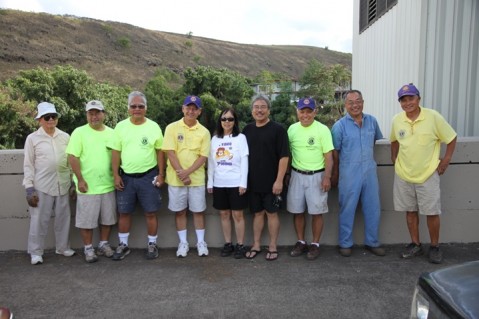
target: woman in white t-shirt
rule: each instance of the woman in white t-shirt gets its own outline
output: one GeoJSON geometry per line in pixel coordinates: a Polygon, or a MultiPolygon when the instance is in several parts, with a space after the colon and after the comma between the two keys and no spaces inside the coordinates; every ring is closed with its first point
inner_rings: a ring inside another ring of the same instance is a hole
{"type": "Polygon", "coordinates": [[[217,121],[216,131],[211,142],[210,154],[208,160],[208,178],[207,187],[208,193],[213,193],[213,208],[220,210],[221,223],[225,240],[226,241],[220,255],[224,257],[229,256],[233,253],[235,258],[239,259],[243,257],[246,250],[243,245],[244,241],[245,225],[243,214],[243,210],[247,207],[248,203],[246,192],[247,188],[248,162],[249,151],[246,139],[244,135],[240,133],[238,119],[235,112],[232,108],[228,108],[221,113],[217,121]],[[237,244],[232,245],[232,228],[231,217],[233,217],[237,244]]]}

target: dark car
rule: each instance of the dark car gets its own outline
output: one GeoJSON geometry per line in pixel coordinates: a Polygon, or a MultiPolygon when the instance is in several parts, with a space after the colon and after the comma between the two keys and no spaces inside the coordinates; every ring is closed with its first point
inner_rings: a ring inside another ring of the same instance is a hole
{"type": "Polygon", "coordinates": [[[418,280],[415,290],[411,308],[411,318],[427,319],[425,318],[479,318],[479,260],[440,269],[432,272],[422,274],[418,280]]]}

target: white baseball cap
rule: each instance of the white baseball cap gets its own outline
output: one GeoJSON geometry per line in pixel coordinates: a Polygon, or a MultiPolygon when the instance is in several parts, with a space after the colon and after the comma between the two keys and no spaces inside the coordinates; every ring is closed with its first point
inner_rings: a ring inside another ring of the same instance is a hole
{"type": "Polygon", "coordinates": [[[104,107],[101,101],[97,100],[92,100],[86,104],[86,111],[88,111],[92,109],[95,109],[100,111],[104,111],[104,107]]]}

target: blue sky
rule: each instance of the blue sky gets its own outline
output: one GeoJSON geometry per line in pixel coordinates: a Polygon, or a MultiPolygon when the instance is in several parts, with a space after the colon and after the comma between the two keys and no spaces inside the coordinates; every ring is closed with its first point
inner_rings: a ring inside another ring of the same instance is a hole
{"type": "Polygon", "coordinates": [[[352,22],[353,0],[243,0],[239,1],[217,0],[175,0],[171,1],[137,0],[133,1],[119,0],[0,0],[0,8],[8,8],[31,12],[45,12],[55,14],[66,14],[103,20],[123,22],[147,29],[185,34],[192,32],[193,36],[198,36],[241,43],[272,45],[309,45],[344,52],[352,53],[352,22]]]}

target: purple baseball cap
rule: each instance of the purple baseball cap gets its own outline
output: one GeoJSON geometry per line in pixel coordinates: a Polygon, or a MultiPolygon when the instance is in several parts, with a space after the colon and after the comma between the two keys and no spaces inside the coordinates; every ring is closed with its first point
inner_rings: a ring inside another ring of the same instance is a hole
{"type": "Polygon", "coordinates": [[[197,108],[201,108],[202,107],[202,103],[200,98],[197,96],[191,95],[186,97],[183,103],[183,105],[188,106],[186,105],[194,104],[197,108]]]}
{"type": "Polygon", "coordinates": [[[404,96],[416,96],[420,97],[420,94],[418,89],[412,83],[408,83],[410,84],[403,85],[398,92],[398,101],[404,96]]]}
{"type": "Polygon", "coordinates": [[[302,98],[298,101],[297,108],[299,110],[306,108],[309,108],[313,110],[316,108],[316,103],[314,99],[310,98],[302,98]]]}

